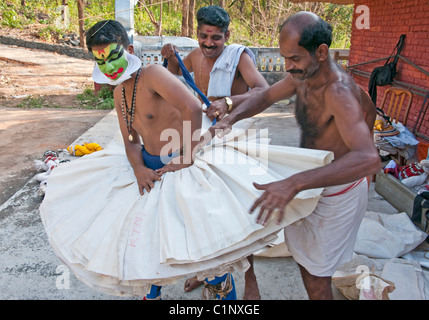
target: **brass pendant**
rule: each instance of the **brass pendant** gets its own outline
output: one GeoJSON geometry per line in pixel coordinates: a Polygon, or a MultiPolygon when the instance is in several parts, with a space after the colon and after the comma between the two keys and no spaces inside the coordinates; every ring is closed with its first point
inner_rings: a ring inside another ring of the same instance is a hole
{"type": "Polygon", "coordinates": [[[133,137],[130,133],[129,137],[128,137],[130,142],[134,141],[133,140],[133,137]]]}

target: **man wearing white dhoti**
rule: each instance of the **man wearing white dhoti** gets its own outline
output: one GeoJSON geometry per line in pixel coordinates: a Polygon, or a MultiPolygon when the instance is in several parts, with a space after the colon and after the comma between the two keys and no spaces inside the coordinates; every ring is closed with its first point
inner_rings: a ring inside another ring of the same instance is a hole
{"type": "Polygon", "coordinates": [[[262,111],[277,101],[296,95],[296,117],[302,131],[300,147],[332,151],[335,159],[329,165],[302,172],[268,184],[254,183],[257,189],[263,191],[263,195],[256,200],[250,210],[251,213],[259,207],[258,221],[264,225],[272,215],[280,219],[284,216],[284,209],[298,193],[309,188],[324,187],[324,191],[316,209],[302,220],[285,227],[285,241],[290,252],[299,265],[305,286],[310,299],[332,299],[331,277],[338,265],[351,259],[357,231],[366,209],[367,190],[366,183],[360,179],[381,170],[380,159],[373,142],[371,133],[376,115],[376,108],[366,93],[331,59],[329,52],[332,36],[332,27],[316,15],[308,12],[300,12],[287,19],[281,27],[279,42],[281,54],[285,60],[287,76],[269,88],[254,94],[209,130],[211,137],[218,130],[229,130],[236,121],[252,116],[262,111]]]}
{"type": "MultiPolygon", "coordinates": [[[[194,73],[195,84],[210,101],[210,108],[205,111],[210,119],[221,119],[248,96],[259,89],[267,88],[268,84],[262,75],[257,70],[255,57],[252,51],[243,45],[235,44],[225,45],[230,36],[229,24],[230,18],[227,12],[219,6],[206,6],[197,11],[197,35],[199,47],[193,50],[183,59],[183,63],[188,71],[194,73]]],[[[260,298],[259,289],[253,267],[253,256],[249,256],[251,267],[245,272],[245,288],[244,299],[255,300],[260,298]]],[[[160,52],[168,62],[168,70],[177,75],[182,74],[175,53],[179,49],[171,44],[165,44],[160,52]]],[[[190,291],[202,284],[194,277],[185,282],[185,291],[190,291]]]]}

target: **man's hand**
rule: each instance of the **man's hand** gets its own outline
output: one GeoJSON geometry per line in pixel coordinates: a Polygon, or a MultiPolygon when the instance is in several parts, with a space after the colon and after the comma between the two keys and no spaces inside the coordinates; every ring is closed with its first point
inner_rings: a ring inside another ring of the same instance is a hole
{"type": "Polygon", "coordinates": [[[206,145],[216,136],[220,138],[230,133],[232,129],[232,125],[229,120],[228,117],[226,117],[219,121],[214,125],[209,128],[208,129],[201,137],[200,139],[200,143],[198,144],[197,149],[201,149],[206,145]]]}
{"type": "Polygon", "coordinates": [[[154,185],[154,181],[160,181],[161,179],[161,175],[155,171],[146,167],[143,167],[137,170],[134,170],[135,175],[137,179],[140,194],[143,195],[144,193],[145,188],[147,192],[150,192],[154,185]]]}
{"type": "Polygon", "coordinates": [[[206,114],[212,121],[216,118],[216,119],[221,120],[224,118],[227,113],[228,106],[226,104],[224,99],[221,99],[211,102],[210,107],[203,110],[206,114]]]}
{"type": "Polygon", "coordinates": [[[265,226],[272,214],[278,214],[277,223],[280,224],[284,214],[284,210],[289,202],[294,198],[297,193],[287,178],[286,180],[283,180],[261,185],[261,184],[253,183],[256,189],[265,191],[261,197],[256,200],[250,210],[251,214],[258,206],[260,209],[256,222],[265,226]]]}
{"type": "Polygon", "coordinates": [[[175,51],[177,51],[177,47],[175,45],[171,44],[166,44],[162,47],[161,51],[161,55],[166,59],[170,59],[171,57],[175,57],[175,51]]]}

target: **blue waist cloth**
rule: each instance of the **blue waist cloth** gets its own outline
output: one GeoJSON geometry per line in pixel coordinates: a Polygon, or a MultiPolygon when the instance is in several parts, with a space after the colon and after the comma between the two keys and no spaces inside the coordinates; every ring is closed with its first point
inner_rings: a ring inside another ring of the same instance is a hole
{"type": "Polygon", "coordinates": [[[167,156],[155,156],[148,153],[144,147],[143,145],[142,147],[142,154],[145,166],[153,170],[156,170],[161,168],[168,163],[174,158],[180,155],[178,154],[180,153],[176,152],[172,153],[167,156]]]}

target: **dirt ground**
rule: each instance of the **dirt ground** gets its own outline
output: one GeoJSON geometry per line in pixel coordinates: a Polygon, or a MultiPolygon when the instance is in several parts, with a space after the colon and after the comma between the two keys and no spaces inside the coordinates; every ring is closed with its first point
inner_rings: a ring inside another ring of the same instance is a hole
{"type": "Polygon", "coordinates": [[[93,66],[93,61],[83,60],[48,52],[4,45],[0,45],[0,191],[0,204],[4,202],[12,195],[36,173],[33,163],[34,160],[43,160],[43,155],[45,151],[65,148],[107,114],[111,110],[92,110],[80,109],[76,99],[78,93],[82,93],[85,88],[94,86],[91,77],[93,66]],[[19,104],[30,97],[41,98],[42,104],[34,108],[17,108],[19,104]]]}

